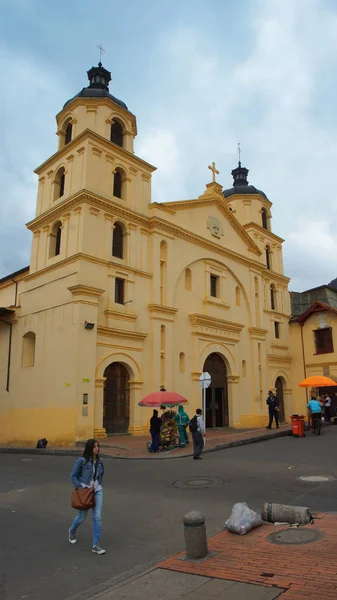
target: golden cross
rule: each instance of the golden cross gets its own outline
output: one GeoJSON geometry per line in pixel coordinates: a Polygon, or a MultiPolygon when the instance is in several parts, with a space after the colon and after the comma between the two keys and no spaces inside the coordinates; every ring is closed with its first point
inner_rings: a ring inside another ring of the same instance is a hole
{"type": "Polygon", "coordinates": [[[215,175],[220,173],[215,167],[215,162],[212,162],[212,165],[209,165],[208,168],[212,171],[213,181],[214,182],[216,182],[215,175]]]}
{"type": "Polygon", "coordinates": [[[106,51],[105,50],[102,45],[101,43],[100,45],[96,45],[97,49],[98,48],[100,52],[100,63],[102,58],[102,53],[106,51]]]}

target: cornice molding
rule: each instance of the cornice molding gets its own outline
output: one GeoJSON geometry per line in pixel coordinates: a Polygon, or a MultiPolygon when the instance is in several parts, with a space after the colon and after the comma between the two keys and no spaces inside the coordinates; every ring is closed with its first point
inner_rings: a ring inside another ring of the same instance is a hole
{"type": "Polygon", "coordinates": [[[267,354],[268,362],[278,364],[286,364],[290,365],[292,362],[292,357],[281,356],[279,355],[267,354]]]}
{"type": "Polygon", "coordinates": [[[179,309],[177,308],[162,305],[154,304],[149,304],[148,307],[150,311],[150,312],[154,313],[155,312],[163,314],[169,316],[173,316],[177,313],[179,309]]]}
{"type": "Polygon", "coordinates": [[[148,334],[136,332],[129,331],[103,326],[97,326],[97,333],[102,336],[115,338],[122,337],[120,338],[130,339],[138,341],[143,341],[148,335],[148,334]]]}
{"type": "Polygon", "coordinates": [[[190,313],[189,316],[192,326],[197,327],[203,327],[220,330],[227,332],[229,331],[238,334],[243,330],[244,326],[243,324],[233,322],[197,313],[190,313]]]}
{"type": "Polygon", "coordinates": [[[123,158],[129,166],[134,166],[135,162],[139,168],[142,168],[150,173],[150,174],[156,170],[156,167],[148,163],[131,152],[113,143],[106,138],[89,129],[85,129],[68,144],[60,149],[34,170],[34,173],[40,175],[41,172],[50,167],[54,163],[66,159],[68,155],[77,150],[76,146],[86,141],[92,142],[101,146],[102,150],[99,148],[100,152],[104,150],[110,154],[112,153],[118,158],[123,158]]]}
{"type": "Polygon", "coordinates": [[[117,320],[132,322],[134,322],[138,319],[138,315],[137,315],[130,313],[124,313],[120,311],[109,309],[108,309],[104,311],[104,313],[107,317],[111,317],[117,320]]]}
{"type": "Polygon", "coordinates": [[[244,225],[243,224],[244,229],[250,229],[248,228],[256,229],[259,234],[263,234],[267,239],[269,238],[272,240],[277,241],[281,244],[285,241],[284,239],[270,231],[264,228],[260,225],[254,222],[250,222],[244,225]]]}
{"type": "Polygon", "coordinates": [[[74,297],[75,296],[83,295],[85,296],[94,297],[98,299],[105,291],[105,290],[98,288],[93,287],[83,284],[79,284],[72,286],[68,287],[68,289],[74,297]]]}
{"type": "Polygon", "coordinates": [[[269,330],[255,327],[249,327],[248,330],[251,338],[256,339],[262,340],[263,341],[265,340],[269,330]]]}

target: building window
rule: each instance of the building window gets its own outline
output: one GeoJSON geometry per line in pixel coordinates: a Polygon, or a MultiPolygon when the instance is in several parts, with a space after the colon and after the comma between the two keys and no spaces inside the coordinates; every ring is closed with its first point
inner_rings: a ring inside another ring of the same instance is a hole
{"type": "Polygon", "coordinates": [[[120,278],[116,278],[115,281],[115,303],[122,304],[124,304],[124,298],[125,284],[125,280],[120,278]]]}
{"type": "Polygon", "coordinates": [[[62,223],[60,222],[56,222],[53,226],[50,236],[49,247],[49,258],[51,258],[60,255],[61,248],[62,232],[62,223]]]}
{"type": "Polygon", "coordinates": [[[118,198],[122,199],[123,189],[123,174],[121,170],[117,169],[114,174],[113,195],[114,196],[118,198]]]}
{"type": "Polygon", "coordinates": [[[244,360],[242,360],[242,377],[246,377],[246,361],[244,360]]]}
{"type": "Polygon", "coordinates": [[[119,223],[115,223],[113,231],[113,236],[112,255],[115,257],[123,259],[123,231],[122,227],[119,223]]]}
{"type": "Polygon", "coordinates": [[[239,307],[241,306],[241,296],[240,289],[237,285],[235,292],[236,300],[236,306],[239,307]]]}
{"type": "Polygon", "coordinates": [[[215,275],[211,274],[210,277],[210,296],[213,297],[218,297],[219,287],[219,277],[215,275]]]}
{"type": "Polygon", "coordinates": [[[160,244],[160,304],[164,306],[166,299],[166,295],[167,261],[167,244],[165,240],[162,240],[160,244]]]}
{"type": "Polygon", "coordinates": [[[315,342],[316,354],[333,353],[334,351],[333,345],[332,328],[326,328],[322,329],[316,330],[314,332],[315,338],[315,342]]]}
{"type": "Polygon", "coordinates": [[[32,332],[27,332],[23,337],[22,361],[22,367],[33,367],[35,362],[35,351],[36,335],[32,332]]]}
{"type": "Polygon", "coordinates": [[[110,138],[111,142],[112,142],[121,147],[123,147],[123,131],[122,127],[119,123],[114,121],[111,125],[111,131],[110,138]]]}
{"type": "Polygon", "coordinates": [[[65,137],[65,145],[66,145],[71,141],[72,137],[72,124],[73,123],[69,122],[66,128],[65,137]]]}
{"type": "Polygon", "coordinates": [[[267,269],[271,270],[271,253],[269,245],[268,247],[267,245],[265,250],[266,258],[266,265],[267,269]]]}
{"type": "Polygon", "coordinates": [[[276,321],[274,323],[274,334],[276,339],[279,339],[280,337],[280,323],[276,321]]]}
{"type": "Polygon", "coordinates": [[[65,171],[64,167],[61,167],[57,172],[54,181],[54,200],[56,200],[64,195],[65,187],[65,171]]]}
{"type": "Polygon", "coordinates": [[[185,288],[187,291],[191,291],[192,287],[192,274],[190,269],[188,267],[185,271],[185,288]]]}
{"type": "Polygon", "coordinates": [[[270,299],[271,309],[274,310],[276,309],[276,297],[275,286],[272,284],[270,287],[270,299]]]}
{"type": "Polygon", "coordinates": [[[262,227],[267,230],[268,230],[268,223],[267,216],[267,212],[265,208],[262,208],[261,212],[262,216],[262,227]]]}
{"type": "Polygon", "coordinates": [[[179,369],[180,373],[184,373],[185,371],[185,355],[182,351],[179,355],[179,369]]]}

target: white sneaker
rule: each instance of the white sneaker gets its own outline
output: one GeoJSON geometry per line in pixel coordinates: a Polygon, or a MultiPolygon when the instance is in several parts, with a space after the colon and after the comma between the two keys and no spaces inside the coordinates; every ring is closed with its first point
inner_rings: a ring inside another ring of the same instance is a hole
{"type": "Polygon", "coordinates": [[[92,547],[92,552],[98,554],[98,555],[102,555],[106,553],[105,549],[101,548],[99,545],[96,545],[92,547]]]}
{"type": "Polygon", "coordinates": [[[68,538],[70,543],[72,544],[76,544],[77,542],[76,535],[72,532],[71,528],[69,528],[68,533],[68,538]]]}

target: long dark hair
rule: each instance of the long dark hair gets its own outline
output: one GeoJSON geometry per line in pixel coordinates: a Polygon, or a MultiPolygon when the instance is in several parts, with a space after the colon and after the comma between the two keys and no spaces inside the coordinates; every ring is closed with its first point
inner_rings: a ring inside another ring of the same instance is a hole
{"type": "Polygon", "coordinates": [[[96,443],[98,444],[98,447],[100,447],[99,442],[95,439],[88,439],[85,446],[83,454],[83,456],[86,460],[86,462],[87,462],[92,459],[93,459],[93,450],[96,443]]]}

